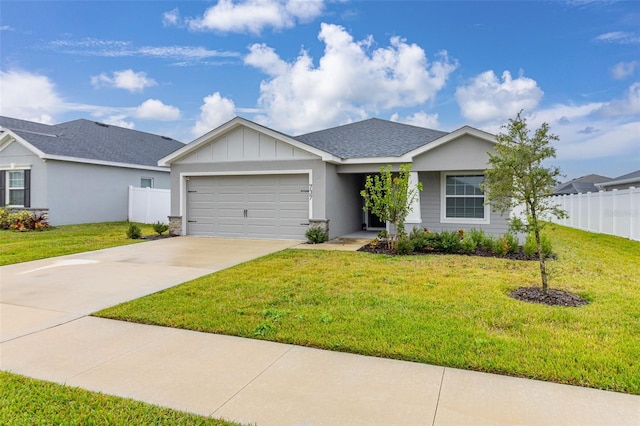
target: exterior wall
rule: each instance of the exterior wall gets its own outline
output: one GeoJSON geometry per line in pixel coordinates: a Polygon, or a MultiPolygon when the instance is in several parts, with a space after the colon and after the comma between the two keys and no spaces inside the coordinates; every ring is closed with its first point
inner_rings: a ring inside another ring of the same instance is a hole
{"type": "Polygon", "coordinates": [[[48,208],[47,188],[48,184],[47,177],[47,164],[36,155],[16,141],[10,143],[7,147],[0,152],[0,168],[5,170],[9,168],[13,162],[16,167],[29,166],[31,173],[31,207],[37,209],[44,209],[48,208]]]}
{"type": "MultiPolygon", "coordinates": [[[[139,187],[141,177],[153,177],[155,188],[169,188],[169,173],[165,172],[68,162],[47,160],[47,169],[49,220],[52,225],[121,221],[126,221],[128,214],[128,189],[129,185],[139,187]]],[[[37,184],[36,178],[32,176],[32,184],[37,184]]]]}
{"type": "Polygon", "coordinates": [[[628,189],[632,187],[640,187],[640,180],[636,182],[629,182],[622,184],[608,186],[602,187],[603,190],[608,191],[619,190],[623,190],[628,189]]]}
{"type": "Polygon", "coordinates": [[[246,127],[242,126],[221,136],[213,141],[201,147],[196,151],[178,162],[182,164],[199,163],[250,161],[283,160],[314,159],[318,157],[279,140],[246,127]]]}
{"type": "Polygon", "coordinates": [[[184,191],[182,187],[183,183],[181,177],[199,174],[217,174],[240,175],[255,172],[272,172],[276,175],[280,172],[310,170],[312,175],[312,209],[310,219],[326,220],[325,210],[326,200],[326,164],[319,160],[261,161],[225,162],[209,163],[187,163],[179,162],[171,164],[171,216],[184,216],[183,207],[184,191]]]}
{"type": "Polygon", "coordinates": [[[337,167],[331,164],[327,164],[327,172],[326,185],[329,196],[326,203],[327,220],[329,218],[330,239],[361,230],[363,220],[362,199],[360,195],[361,186],[361,176],[353,174],[338,174],[336,171],[337,167]]]}
{"type": "Polygon", "coordinates": [[[485,170],[488,166],[488,152],[493,150],[494,144],[477,138],[470,135],[464,135],[457,139],[435,148],[415,157],[413,163],[412,171],[440,171],[463,170],[485,170]]]}
{"type": "Polygon", "coordinates": [[[421,227],[426,228],[432,231],[440,232],[444,230],[454,230],[463,229],[468,230],[472,228],[483,229],[487,234],[496,235],[501,235],[507,232],[508,227],[507,220],[508,216],[503,216],[498,212],[490,211],[490,224],[460,223],[441,223],[441,172],[419,172],[419,179],[423,186],[423,190],[420,194],[420,202],[422,218],[422,222],[421,227]]]}

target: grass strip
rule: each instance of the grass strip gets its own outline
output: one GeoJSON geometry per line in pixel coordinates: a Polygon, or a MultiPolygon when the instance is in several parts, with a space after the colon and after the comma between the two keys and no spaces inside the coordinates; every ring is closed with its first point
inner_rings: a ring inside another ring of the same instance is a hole
{"type": "Polygon", "coordinates": [[[640,283],[640,242],[556,226],[550,234],[559,260],[549,262],[550,287],[578,293],[591,303],[579,308],[553,307],[516,301],[507,295],[517,287],[539,285],[538,263],[534,262],[452,255],[394,256],[341,252],[286,250],[96,313],[101,317],[267,340],[347,352],[504,374],[636,394],[640,394],[640,283]]]}

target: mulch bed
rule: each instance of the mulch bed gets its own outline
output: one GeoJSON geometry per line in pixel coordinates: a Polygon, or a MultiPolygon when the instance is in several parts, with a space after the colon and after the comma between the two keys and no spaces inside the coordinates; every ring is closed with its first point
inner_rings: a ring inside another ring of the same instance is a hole
{"type": "MultiPolygon", "coordinates": [[[[478,248],[474,252],[468,253],[461,252],[457,253],[450,253],[437,250],[432,248],[428,248],[422,251],[416,251],[410,254],[413,255],[440,254],[456,254],[474,256],[488,257],[501,258],[515,260],[537,260],[537,257],[528,257],[523,250],[521,246],[515,253],[508,253],[502,256],[496,254],[492,252],[478,248]]],[[[379,242],[363,246],[357,251],[372,253],[376,254],[397,255],[396,251],[389,248],[386,241],[379,241],[379,242]]]]}
{"type": "Polygon", "coordinates": [[[152,235],[144,236],[140,239],[149,240],[151,241],[156,240],[163,239],[172,237],[172,236],[167,234],[159,235],[155,234],[157,235],[152,235]]]}
{"type": "Polygon", "coordinates": [[[546,293],[539,287],[520,287],[510,293],[509,296],[517,300],[533,303],[538,303],[553,306],[575,307],[587,305],[588,301],[577,295],[565,291],[554,289],[548,289],[546,293]]]}

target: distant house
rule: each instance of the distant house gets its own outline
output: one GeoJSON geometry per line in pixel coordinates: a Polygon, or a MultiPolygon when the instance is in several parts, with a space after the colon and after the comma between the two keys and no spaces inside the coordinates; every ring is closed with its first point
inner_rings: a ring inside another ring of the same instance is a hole
{"type": "Polygon", "coordinates": [[[640,170],[636,170],[636,171],[623,175],[597,185],[601,189],[606,191],[610,191],[614,189],[627,189],[631,187],[640,188],[640,170]]]}
{"type": "Polygon", "coordinates": [[[559,195],[574,194],[592,192],[592,193],[599,192],[600,188],[597,185],[601,183],[610,181],[611,178],[595,174],[590,174],[558,185],[554,190],[554,195],[559,195]]]}
{"type": "Polygon", "coordinates": [[[4,206],[48,212],[50,224],[57,225],[126,220],[128,209],[128,186],[170,188],[169,167],[158,167],[159,159],[184,146],[181,142],[165,137],[82,119],[54,125],[49,125],[0,116],[0,206],[4,206]]]}
{"type": "Polygon", "coordinates": [[[492,152],[496,143],[494,135],[466,126],[451,132],[443,132],[374,118],[293,137],[242,118],[236,117],[162,159],[159,164],[171,166],[171,226],[174,233],[191,235],[252,238],[303,239],[309,226],[327,227],[331,238],[359,231],[384,229],[386,224],[370,212],[363,212],[363,200],[360,194],[367,175],[378,173],[381,167],[391,165],[396,171],[401,164],[412,164],[410,176],[412,183],[422,182],[423,188],[406,221],[407,230],[417,226],[436,231],[481,228],[490,234],[503,234],[507,229],[507,218],[487,205],[481,186],[489,158],[488,152],[492,152]]]}

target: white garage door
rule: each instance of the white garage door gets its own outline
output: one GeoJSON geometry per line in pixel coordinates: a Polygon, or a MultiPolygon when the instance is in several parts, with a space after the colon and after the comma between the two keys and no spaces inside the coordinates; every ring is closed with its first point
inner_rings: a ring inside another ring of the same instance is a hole
{"type": "Polygon", "coordinates": [[[246,176],[202,176],[190,177],[187,183],[187,234],[205,236],[279,239],[305,239],[304,234],[308,228],[309,210],[309,175],[248,175],[246,176]]]}

